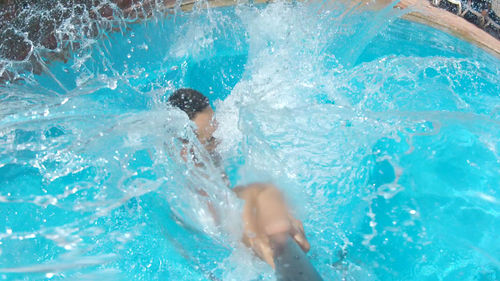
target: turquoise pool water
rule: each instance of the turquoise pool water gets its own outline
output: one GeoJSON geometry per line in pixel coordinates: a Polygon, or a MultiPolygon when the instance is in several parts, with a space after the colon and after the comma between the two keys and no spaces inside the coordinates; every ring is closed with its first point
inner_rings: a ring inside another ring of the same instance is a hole
{"type": "Polygon", "coordinates": [[[500,61],[472,45],[431,28],[399,19],[393,10],[345,12],[342,6],[322,7],[313,3],[277,3],[258,6],[244,5],[168,15],[159,13],[118,33],[109,33],[101,40],[91,40],[67,62],[52,62],[47,73],[38,77],[24,73],[25,81],[0,87],[0,211],[6,220],[0,220],[0,279],[11,280],[275,280],[272,270],[239,244],[238,221],[240,203],[224,186],[219,168],[209,165],[200,171],[179,159],[178,136],[194,139],[187,118],[164,103],[169,93],[180,87],[193,87],[207,94],[216,110],[222,162],[233,186],[256,181],[274,181],[285,193],[298,218],[302,219],[312,247],[308,255],[325,280],[498,280],[500,276],[500,213],[500,61]],[[209,199],[227,219],[218,228],[202,218],[209,199]],[[195,197],[186,186],[200,186],[212,195],[207,199],[195,197]]]}

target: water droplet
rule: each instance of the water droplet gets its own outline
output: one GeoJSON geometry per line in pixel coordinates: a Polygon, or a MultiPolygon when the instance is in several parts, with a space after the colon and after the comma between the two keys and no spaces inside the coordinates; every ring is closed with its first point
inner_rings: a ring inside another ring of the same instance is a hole
{"type": "Polygon", "coordinates": [[[117,87],[117,81],[113,79],[114,80],[110,80],[108,83],[108,88],[112,90],[115,90],[117,87]]]}

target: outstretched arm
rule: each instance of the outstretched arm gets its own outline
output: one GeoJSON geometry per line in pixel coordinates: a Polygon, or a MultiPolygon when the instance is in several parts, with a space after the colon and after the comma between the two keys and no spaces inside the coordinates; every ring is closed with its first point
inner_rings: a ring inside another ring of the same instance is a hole
{"type": "Polygon", "coordinates": [[[239,198],[243,199],[245,203],[242,217],[244,226],[243,242],[254,250],[256,254],[274,268],[275,266],[273,256],[272,240],[285,240],[289,234],[306,253],[309,250],[310,246],[305,236],[304,229],[300,221],[291,216],[282,194],[274,185],[270,184],[257,183],[241,187],[237,187],[233,189],[239,198]]]}

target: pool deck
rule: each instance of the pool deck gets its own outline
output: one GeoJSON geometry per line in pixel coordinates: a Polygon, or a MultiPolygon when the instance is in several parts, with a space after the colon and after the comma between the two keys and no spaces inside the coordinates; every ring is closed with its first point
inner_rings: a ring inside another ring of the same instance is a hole
{"type": "MultiPolygon", "coordinates": [[[[395,9],[408,9],[408,13],[404,14],[402,18],[427,25],[451,34],[468,42],[475,44],[500,59],[500,41],[485,31],[461,17],[458,16],[443,9],[432,6],[428,0],[401,0],[395,7],[395,9]]],[[[364,8],[374,10],[381,9],[391,4],[391,0],[378,0],[374,2],[369,0],[353,0],[347,5],[358,5],[364,8]]],[[[234,0],[208,0],[209,6],[215,7],[235,5],[242,2],[234,0]]],[[[181,9],[187,11],[192,9],[196,1],[192,0],[185,0],[180,5],[181,9]]],[[[166,12],[176,6],[176,0],[162,0],[166,12]]],[[[134,13],[137,9],[132,5],[124,10],[125,14],[134,13]]],[[[258,0],[254,0],[253,3],[268,3],[273,1],[258,0]]],[[[347,2],[344,0],[331,0],[336,1],[347,2]]]]}

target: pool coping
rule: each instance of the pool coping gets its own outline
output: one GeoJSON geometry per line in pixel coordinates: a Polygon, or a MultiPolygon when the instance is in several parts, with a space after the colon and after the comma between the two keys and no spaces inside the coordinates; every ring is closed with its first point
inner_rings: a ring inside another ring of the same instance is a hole
{"type": "MultiPolygon", "coordinates": [[[[401,17],[404,19],[427,25],[445,32],[466,41],[476,45],[500,59],[500,41],[482,29],[472,23],[461,17],[448,11],[432,6],[427,0],[420,0],[415,5],[414,10],[401,17]]],[[[407,2],[404,0],[400,1],[403,2],[407,2]]]]}

